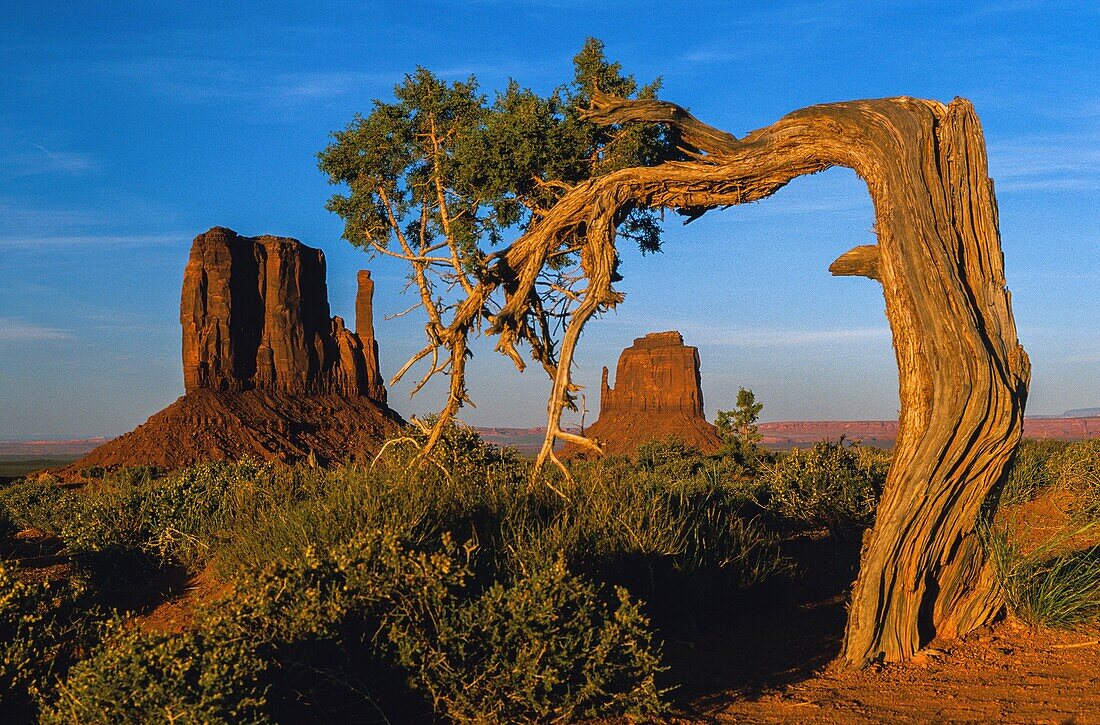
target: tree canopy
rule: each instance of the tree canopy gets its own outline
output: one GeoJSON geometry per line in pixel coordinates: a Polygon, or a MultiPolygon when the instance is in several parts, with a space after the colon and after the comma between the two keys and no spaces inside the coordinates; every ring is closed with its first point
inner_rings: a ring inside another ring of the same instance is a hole
{"type": "MultiPolygon", "coordinates": [[[[465,172],[459,151],[468,138],[458,128],[488,129],[492,118],[519,135],[527,132],[478,98],[472,80],[459,88],[475,100],[463,103],[438,90],[413,107],[377,105],[379,148],[347,149],[350,183],[349,238],[361,234],[372,248],[408,260],[429,316],[427,345],[409,363],[432,355],[430,375],[445,371],[452,383],[447,405],[426,444],[430,448],[465,397],[464,374],[468,338],[486,321],[499,349],[523,367],[515,345],[524,341],[555,381],[548,403],[548,430],[535,468],[552,459],[568,474],[552,448],[561,439],[599,450],[594,442],[561,429],[560,417],[574,390],[570,368],[581,331],[591,318],[623,301],[615,289],[616,241],[641,226],[641,240],[656,239],[655,209],[679,210],[694,218],[708,209],[765,199],[796,177],[836,166],[850,167],[865,180],[876,210],[877,244],[855,247],[829,266],[834,275],[868,277],[881,283],[899,367],[899,434],[875,525],[862,548],[861,571],[853,589],[842,659],[850,665],[906,659],[935,637],[953,638],[990,622],[1003,603],[976,527],[985,502],[1001,485],[1021,432],[1031,365],[1017,338],[1004,272],[994,190],[988,174],[984,137],[973,106],[963,98],[948,104],[906,97],[830,103],[799,109],[741,139],[701,122],[682,107],[637,93],[634,99],[602,92],[600,84],[623,76],[592,41],[577,61],[579,84],[550,100],[554,113],[531,111],[550,130],[591,122],[607,126],[606,137],[594,128],[566,155],[590,176],[556,180],[541,161],[513,174],[505,168],[465,172]],[[479,245],[514,227],[521,234],[505,248],[489,253],[479,245]],[[532,169],[544,175],[531,178],[527,197],[517,188],[532,169]],[[359,175],[351,172],[358,157],[372,159],[359,175]],[[467,113],[477,122],[454,125],[451,117],[467,113]],[[587,111],[566,103],[588,95],[587,111]],[[390,231],[402,251],[388,249],[390,231]]],[[[484,132],[481,143],[506,158],[516,152],[484,132]]],[[[529,148],[533,159],[546,150],[529,148]]]]}
{"type": "MultiPolygon", "coordinates": [[[[669,128],[660,124],[606,125],[585,119],[594,91],[641,99],[656,99],[659,79],[640,86],[618,63],[606,59],[603,43],[590,37],[573,60],[574,78],[543,96],[513,80],[490,100],[473,77],[450,83],[421,67],[395,87],[393,102],[376,100],[367,116],[359,115],[319,154],[319,166],[333,184],[346,186],[349,192],[335,194],[326,206],[345,220],[344,239],[374,253],[399,258],[410,265],[410,282],[427,317],[425,347],[394,378],[401,378],[415,363],[430,356],[433,361],[413,392],[439,372],[455,376],[468,352],[441,356],[457,303],[490,275],[493,249],[537,223],[569,191],[584,181],[626,168],[653,165],[682,155],[669,128]]],[[[532,356],[552,374],[556,361],[556,335],[577,297],[576,286],[584,278],[576,269],[584,230],[575,230],[561,238],[539,280],[535,311],[520,337],[530,345],[532,356]]],[[[660,250],[660,219],[657,211],[633,205],[618,212],[619,234],[635,241],[644,253],[660,250]]],[[[463,386],[453,384],[448,407],[451,414],[467,400],[463,386]]],[[[504,350],[522,370],[524,363],[511,347],[504,350]]],[[[488,299],[490,309],[502,301],[488,299]]]]}

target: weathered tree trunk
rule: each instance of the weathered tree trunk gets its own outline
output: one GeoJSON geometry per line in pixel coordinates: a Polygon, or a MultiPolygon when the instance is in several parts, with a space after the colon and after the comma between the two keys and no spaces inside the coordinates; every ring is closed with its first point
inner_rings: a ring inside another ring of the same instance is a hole
{"type": "Polygon", "coordinates": [[[549,431],[539,461],[552,460],[554,439],[590,443],[560,429],[560,416],[571,388],[570,367],[580,330],[591,316],[622,301],[612,287],[616,222],[631,204],[696,211],[766,198],[795,177],[838,165],[854,169],[866,182],[875,206],[878,245],[855,247],[832,264],[833,274],[869,276],[882,284],[898,362],[901,410],[895,455],[874,528],[865,540],[859,577],[854,586],[842,661],[853,666],[906,659],[936,636],[953,637],[987,623],[1000,608],[1000,596],[974,529],[983,501],[1002,480],[1020,434],[1031,366],[1018,342],[1004,277],[993,185],[988,177],[983,134],[970,102],[958,98],[949,105],[906,97],[822,105],[799,110],[741,140],[701,123],[675,105],[655,100],[627,101],[595,93],[590,119],[609,124],[637,121],[666,123],[677,131],[693,160],[623,170],[575,186],[532,230],[494,257],[489,276],[460,308],[451,335],[466,335],[494,289],[504,288],[507,303],[491,318],[500,349],[514,356],[513,345],[532,324],[535,281],[548,256],[582,231],[581,267],[589,283],[567,324],[556,366],[547,366],[555,380],[549,407],[549,431]]]}
{"type": "Polygon", "coordinates": [[[1018,343],[1004,276],[993,185],[987,174],[984,139],[970,103],[958,99],[946,108],[926,103],[894,118],[872,137],[880,154],[878,179],[867,178],[875,203],[880,241],[877,256],[858,246],[829,268],[836,274],[864,274],[882,282],[898,362],[901,410],[895,455],[875,524],[864,545],[859,576],[853,591],[842,659],[856,666],[881,657],[887,661],[905,659],[935,637],[954,638],[990,621],[1002,604],[974,527],[981,507],[989,492],[1001,482],[1020,435],[1031,365],[1018,343]]]}

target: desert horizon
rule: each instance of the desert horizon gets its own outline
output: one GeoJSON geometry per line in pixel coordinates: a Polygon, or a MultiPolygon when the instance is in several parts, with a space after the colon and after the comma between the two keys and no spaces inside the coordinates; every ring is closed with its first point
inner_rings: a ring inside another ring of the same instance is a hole
{"type": "Polygon", "coordinates": [[[1069,0],[894,3],[811,2],[690,3],[553,0],[377,3],[191,2],[50,4],[13,0],[0,27],[0,638],[0,723],[58,725],[165,723],[1089,723],[1100,715],[1100,245],[1100,5],[1069,0]]]}

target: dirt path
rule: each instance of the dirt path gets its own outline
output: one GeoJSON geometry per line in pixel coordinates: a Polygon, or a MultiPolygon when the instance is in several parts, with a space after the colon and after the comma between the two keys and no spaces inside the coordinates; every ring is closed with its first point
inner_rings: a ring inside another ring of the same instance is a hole
{"type": "Polygon", "coordinates": [[[880,667],[859,672],[821,672],[753,698],[731,693],[729,701],[708,705],[700,714],[704,721],[758,723],[918,723],[941,722],[1100,723],[1100,628],[1074,632],[1032,631],[1015,622],[1003,622],[990,629],[980,631],[910,663],[880,667]]]}

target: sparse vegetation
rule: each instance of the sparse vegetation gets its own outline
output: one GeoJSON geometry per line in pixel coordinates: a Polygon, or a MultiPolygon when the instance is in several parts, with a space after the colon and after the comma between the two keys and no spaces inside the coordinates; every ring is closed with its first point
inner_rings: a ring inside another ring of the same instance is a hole
{"type": "MultiPolygon", "coordinates": [[[[486,446],[473,431],[451,426],[425,468],[411,464],[426,434],[412,429],[405,443],[392,445],[374,467],[289,467],[249,461],[207,464],[161,476],[149,471],[108,471],[80,490],[66,490],[47,477],[0,488],[0,516],[9,533],[29,527],[56,536],[74,570],[66,584],[24,582],[0,565],[1,710],[51,722],[255,722],[327,715],[373,718],[380,712],[431,710],[453,721],[535,722],[618,716],[653,717],[667,708],[668,688],[679,680],[663,653],[666,637],[688,637],[709,614],[697,610],[700,602],[737,601],[750,589],[774,585],[800,573],[783,551],[783,539],[826,531],[839,544],[870,524],[891,457],[883,452],[839,441],[779,454],[737,445],[706,456],[673,439],[645,445],[634,460],[619,458],[575,462],[572,481],[553,475],[545,485],[531,485],[530,462],[486,446]],[[231,589],[195,606],[191,624],[178,633],[132,626],[133,605],[119,593],[170,568],[207,571],[231,589]],[[117,622],[101,625],[111,607],[119,610],[117,622]]],[[[1090,508],[1075,503],[1072,532],[1050,544],[1025,548],[1003,521],[989,526],[984,534],[1011,608],[1023,621],[1042,626],[1073,626],[1100,616],[1100,549],[1076,546],[1095,523],[1090,508]]],[[[1090,444],[1029,444],[1021,451],[1000,505],[1004,511],[1052,490],[1071,490],[1074,502],[1089,500],[1097,446],[1090,444]]]]}
{"type": "Polygon", "coordinates": [[[1015,615],[1030,625],[1065,628],[1100,620],[1100,477],[1100,440],[1072,441],[1025,441],[1018,450],[1000,499],[999,508],[982,529],[983,539],[994,565],[1008,605],[1015,615]],[[1036,532],[1015,530],[1012,515],[1044,495],[1057,495],[1064,521],[1040,541],[1029,540],[1036,532]]]}
{"type": "Polygon", "coordinates": [[[847,538],[857,531],[871,526],[889,467],[889,456],[875,450],[841,442],[820,442],[808,450],[792,450],[767,470],[764,476],[769,510],[796,525],[808,528],[824,528],[837,538],[847,538]]]}
{"type": "Polygon", "coordinates": [[[193,626],[179,635],[114,627],[53,676],[56,687],[29,689],[48,721],[139,721],[175,717],[197,721],[246,721],[301,712],[370,711],[379,696],[424,703],[452,720],[539,721],[622,715],[651,716],[662,710],[662,627],[684,615],[683,602],[701,587],[730,594],[788,574],[792,565],[778,550],[778,537],[754,518],[760,511],[744,485],[743,469],[677,446],[654,449],[652,461],[639,465],[624,459],[579,464],[572,479],[531,486],[529,462],[494,450],[470,431],[451,427],[426,467],[410,465],[424,433],[412,431],[409,444],[391,446],[373,469],[349,465],[328,470],[244,462],[207,464],[161,476],[108,471],[79,491],[66,490],[49,480],[19,482],[0,491],[0,508],[16,528],[32,527],[57,537],[100,601],[127,609],[110,593],[132,588],[162,568],[211,569],[235,588],[231,596],[201,606],[193,626]]]}
{"type": "Polygon", "coordinates": [[[1063,628],[1100,620],[1100,545],[1077,550],[1070,544],[1095,528],[1096,522],[1090,523],[1061,532],[1030,550],[1026,550],[1013,536],[1012,532],[1005,526],[991,527],[985,531],[984,537],[1005,594],[1006,602],[1016,616],[1030,625],[1063,628]]]}

